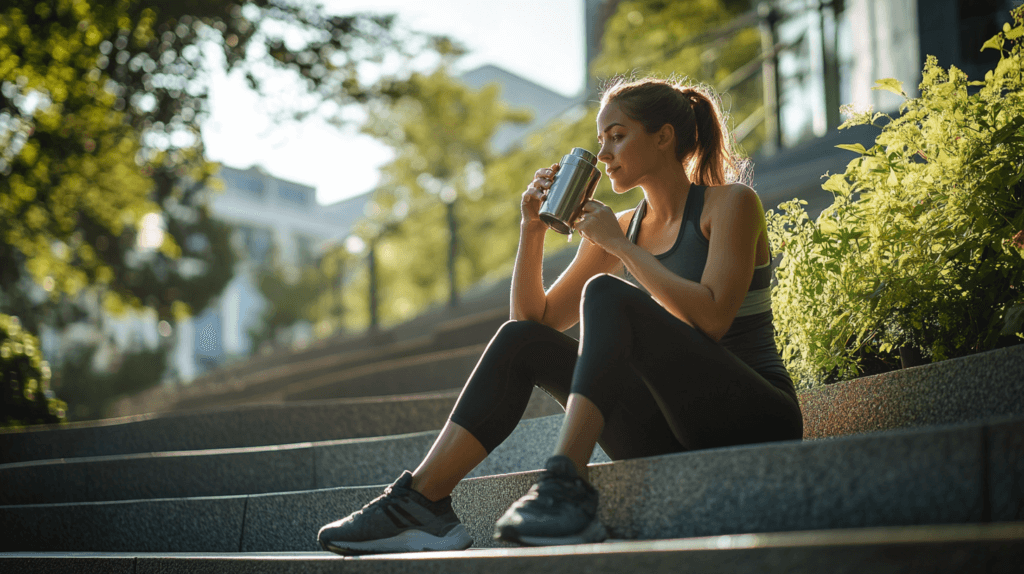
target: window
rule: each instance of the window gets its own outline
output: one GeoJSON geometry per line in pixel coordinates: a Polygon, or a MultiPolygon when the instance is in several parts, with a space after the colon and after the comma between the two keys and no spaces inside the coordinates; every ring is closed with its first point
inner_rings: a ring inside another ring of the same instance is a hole
{"type": "Polygon", "coordinates": [[[268,263],[273,243],[272,233],[270,230],[247,226],[242,225],[237,227],[245,251],[245,255],[251,260],[259,264],[268,263]]]}
{"type": "Polygon", "coordinates": [[[297,205],[305,206],[311,203],[311,194],[309,188],[295,184],[284,182],[279,182],[278,191],[279,197],[286,202],[297,205]]]}
{"type": "Polygon", "coordinates": [[[257,197],[262,197],[265,190],[265,185],[263,179],[257,175],[245,172],[231,171],[223,170],[220,176],[224,181],[227,188],[242,191],[257,197]]]}

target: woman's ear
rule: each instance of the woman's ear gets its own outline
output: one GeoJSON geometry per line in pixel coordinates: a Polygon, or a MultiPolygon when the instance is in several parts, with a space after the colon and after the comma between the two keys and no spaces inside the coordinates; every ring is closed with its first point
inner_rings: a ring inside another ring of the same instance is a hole
{"type": "Polygon", "coordinates": [[[663,148],[667,147],[670,149],[674,150],[675,146],[675,136],[674,127],[669,123],[665,123],[659,130],[657,134],[658,136],[658,147],[663,148]]]}

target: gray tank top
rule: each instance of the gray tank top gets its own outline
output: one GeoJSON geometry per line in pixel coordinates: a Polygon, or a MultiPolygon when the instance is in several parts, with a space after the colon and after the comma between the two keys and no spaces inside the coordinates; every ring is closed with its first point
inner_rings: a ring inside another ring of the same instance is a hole
{"type": "MultiPolygon", "coordinates": [[[[771,269],[769,263],[756,267],[746,296],[734,321],[720,343],[773,384],[789,392],[793,392],[793,385],[775,344],[770,292],[771,269]]],[[[707,187],[693,184],[689,192],[676,241],[668,251],[655,255],[668,269],[687,280],[700,282],[707,261],[709,242],[699,227],[707,187]]],[[[627,231],[627,238],[635,244],[646,212],[646,201],[642,199],[634,212],[627,231]]],[[[643,288],[626,270],[626,278],[643,288]]]]}

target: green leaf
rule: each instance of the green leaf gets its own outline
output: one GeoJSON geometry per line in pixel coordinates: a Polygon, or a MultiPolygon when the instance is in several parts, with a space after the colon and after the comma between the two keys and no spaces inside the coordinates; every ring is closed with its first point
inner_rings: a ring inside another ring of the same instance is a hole
{"type": "Polygon", "coordinates": [[[1008,124],[999,129],[993,134],[992,141],[992,145],[1002,143],[1012,135],[1018,133],[1024,125],[1024,116],[1017,116],[1008,124]]]}
{"type": "Polygon", "coordinates": [[[858,143],[853,144],[841,144],[834,146],[837,148],[855,152],[863,155],[867,151],[862,144],[858,143]]]}
{"type": "Polygon", "coordinates": [[[989,49],[1002,50],[1003,43],[1003,39],[1002,34],[997,34],[985,42],[982,47],[979,51],[984,51],[985,49],[989,49]]]}
{"type": "Polygon", "coordinates": [[[908,95],[902,90],[902,82],[893,78],[884,78],[876,81],[876,86],[872,87],[872,90],[884,90],[905,97],[908,95]]]}

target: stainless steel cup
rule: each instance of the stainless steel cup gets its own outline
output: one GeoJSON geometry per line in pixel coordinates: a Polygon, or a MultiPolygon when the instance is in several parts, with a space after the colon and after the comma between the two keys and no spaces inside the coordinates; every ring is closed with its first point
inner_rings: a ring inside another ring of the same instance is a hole
{"type": "Polygon", "coordinates": [[[562,234],[571,235],[576,220],[579,216],[584,203],[592,198],[602,172],[596,167],[596,156],[587,150],[576,147],[559,162],[559,169],[553,180],[539,213],[540,219],[546,223],[548,227],[562,234]]]}

